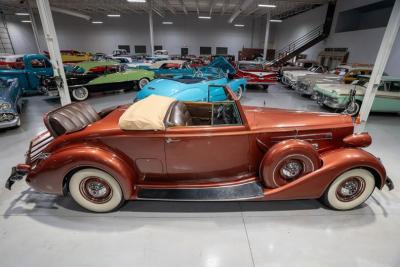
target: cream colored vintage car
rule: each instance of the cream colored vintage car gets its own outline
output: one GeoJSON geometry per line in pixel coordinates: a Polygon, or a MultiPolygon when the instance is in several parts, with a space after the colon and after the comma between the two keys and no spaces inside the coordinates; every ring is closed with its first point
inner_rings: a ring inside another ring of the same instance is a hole
{"type": "Polygon", "coordinates": [[[322,74],[312,75],[308,74],[304,76],[298,78],[297,84],[292,85],[294,89],[303,95],[314,95],[315,93],[314,88],[316,84],[332,84],[343,83],[347,84],[357,80],[359,75],[370,75],[372,71],[372,65],[360,64],[351,64],[347,65],[340,65],[333,70],[326,74],[322,74]]]}
{"type": "Polygon", "coordinates": [[[300,76],[301,77],[307,75],[312,75],[324,73],[326,72],[326,69],[322,66],[315,66],[305,70],[299,70],[285,71],[283,72],[283,76],[281,80],[283,84],[288,86],[289,87],[293,87],[297,82],[300,76]]]}
{"type": "MultiPolygon", "coordinates": [[[[358,114],[368,85],[369,76],[360,76],[360,81],[356,84],[316,84],[314,88],[317,95],[317,102],[321,105],[334,109],[338,111],[346,110],[346,113],[353,115],[353,116],[358,114]],[[351,110],[347,109],[350,101],[350,96],[352,89],[356,90],[353,104],[351,110]]],[[[376,112],[392,112],[396,113],[400,112],[400,77],[383,76],[374,101],[372,106],[371,111],[376,112]]]]}

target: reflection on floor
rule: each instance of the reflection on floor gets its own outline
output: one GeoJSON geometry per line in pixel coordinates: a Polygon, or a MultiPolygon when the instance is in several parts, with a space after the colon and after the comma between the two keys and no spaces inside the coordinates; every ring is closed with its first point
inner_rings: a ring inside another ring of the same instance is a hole
{"type": "MultiPolygon", "coordinates": [[[[373,145],[367,149],[380,157],[387,168],[388,174],[395,182],[396,190],[389,192],[376,190],[368,202],[358,209],[346,212],[329,211],[316,200],[264,202],[220,202],[216,203],[139,201],[126,203],[120,211],[108,214],[96,214],[85,211],[75,204],[72,199],[37,193],[26,186],[23,182],[17,183],[11,192],[4,189],[3,184],[10,171],[10,167],[23,160],[28,141],[43,129],[42,114],[59,105],[57,99],[47,99],[43,97],[31,97],[26,99],[21,128],[0,132],[0,266],[120,266],[124,265],[137,266],[227,266],[231,267],[264,266],[399,266],[400,218],[400,168],[398,152],[400,148],[400,115],[372,114],[367,129],[373,136],[373,145]]],[[[242,100],[243,104],[315,111],[324,111],[314,102],[280,86],[273,86],[268,93],[251,89],[242,100]]],[[[130,92],[90,98],[89,102],[98,110],[113,105],[132,102],[135,92],[130,92]]]]}

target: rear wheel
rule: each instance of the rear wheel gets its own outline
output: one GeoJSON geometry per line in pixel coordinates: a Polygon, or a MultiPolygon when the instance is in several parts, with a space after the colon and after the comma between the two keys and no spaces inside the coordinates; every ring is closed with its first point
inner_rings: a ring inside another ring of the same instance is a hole
{"type": "Polygon", "coordinates": [[[336,178],[326,191],[323,196],[322,201],[328,206],[334,209],[339,210],[347,210],[352,209],[358,206],[367,200],[372,193],[375,187],[375,179],[371,172],[367,170],[363,169],[353,169],[344,173],[336,178]]]}
{"type": "Polygon", "coordinates": [[[89,92],[87,88],[83,87],[78,87],[80,88],[73,89],[72,92],[73,99],[79,101],[83,101],[87,99],[89,95],[89,92]]]}
{"type": "Polygon", "coordinates": [[[73,198],[78,204],[84,208],[94,212],[109,212],[119,207],[123,202],[123,196],[121,188],[118,182],[109,174],[101,170],[90,168],[83,169],[73,174],[69,182],[69,190],[73,198]]]}
{"type": "Polygon", "coordinates": [[[352,103],[345,109],[344,113],[352,116],[353,117],[357,116],[359,114],[361,106],[361,103],[357,101],[356,101],[352,103]]]}
{"type": "Polygon", "coordinates": [[[147,78],[141,78],[138,82],[138,86],[140,90],[144,88],[143,87],[149,83],[151,81],[147,78]]]}

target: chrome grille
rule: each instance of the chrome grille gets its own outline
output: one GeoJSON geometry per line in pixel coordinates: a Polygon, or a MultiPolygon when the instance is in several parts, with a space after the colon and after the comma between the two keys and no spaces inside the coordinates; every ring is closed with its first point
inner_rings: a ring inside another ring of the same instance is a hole
{"type": "Polygon", "coordinates": [[[36,137],[30,142],[29,149],[26,155],[26,162],[29,164],[33,163],[41,157],[40,155],[50,142],[54,139],[52,135],[47,131],[42,133],[36,137]]]}

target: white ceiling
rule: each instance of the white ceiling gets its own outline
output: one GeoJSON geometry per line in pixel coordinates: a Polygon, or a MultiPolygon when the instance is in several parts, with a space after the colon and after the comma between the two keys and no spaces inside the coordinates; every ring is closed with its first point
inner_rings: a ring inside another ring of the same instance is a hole
{"type": "MultiPolygon", "coordinates": [[[[264,16],[270,9],[272,17],[276,19],[288,17],[310,9],[318,5],[329,3],[329,0],[236,0],[153,0],[153,5],[152,10],[161,17],[166,17],[177,14],[196,15],[209,15],[213,16],[220,15],[231,15],[237,13],[241,16],[264,16]],[[275,4],[277,8],[271,8],[259,7],[258,4],[275,4]]],[[[117,13],[121,14],[144,13],[148,11],[148,3],[130,3],[125,0],[49,0],[52,7],[62,8],[78,12],[88,15],[117,13]]],[[[12,14],[15,12],[20,12],[27,11],[27,0],[0,0],[0,10],[7,14],[12,14]]],[[[36,1],[31,1],[33,7],[36,1]]]]}

